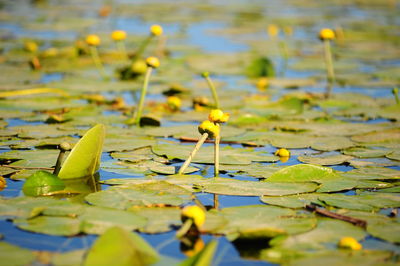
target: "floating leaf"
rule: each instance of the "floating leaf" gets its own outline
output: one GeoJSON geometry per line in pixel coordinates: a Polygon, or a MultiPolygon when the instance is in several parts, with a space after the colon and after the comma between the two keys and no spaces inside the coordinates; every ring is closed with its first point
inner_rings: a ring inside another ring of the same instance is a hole
{"type": "Polygon", "coordinates": [[[228,195],[253,196],[259,196],[263,195],[278,196],[295,194],[307,192],[312,192],[316,190],[318,184],[312,183],[304,183],[270,182],[244,181],[226,178],[209,178],[211,179],[206,179],[200,182],[194,183],[194,187],[203,192],[213,193],[217,194],[228,195]]]}
{"type": "Polygon", "coordinates": [[[64,163],[62,167],[58,176],[62,179],[67,179],[76,178],[93,175],[94,173],[98,171],[100,164],[100,160],[105,133],[104,125],[98,124],[87,132],[74,147],[64,163]]]}
{"type": "Polygon", "coordinates": [[[51,192],[57,191],[61,190],[65,188],[65,184],[56,176],[48,172],[44,171],[37,171],[25,181],[22,189],[25,195],[30,196],[39,196],[47,194],[51,192]]]}
{"type": "Polygon", "coordinates": [[[304,214],[302,215],[293,210],[272,206],[252,205],[254,206],[246,206],[225,208],[221,210],[220,214],[228,221],[228,224],[217,230],[213,233],[221,233],[226,234],[231,241],[238,238],[245,238],[249,239],[260,238],[271,238],[278,235],[295,234],[308,231],[315,227],[316,223],[316,219],[312,216],[304,214]],[[251,223],[251,227],[247,226],[251,223]]]}
{"type": "Polygon", "coordinates": [[[272,174],[266,181],[267,182],[323,182],[323,181],[336,179],[338,176],[332,168],[325,167],[316,165],[306,164],[297,164],[299,165],[294,165],[286,167],[272,174]]]}
{"type": "Polygon", "coordinates": [[[147,218],[147,224],[138,230],[141,232],[153,234],[156,233],[162,233],[170,231],[174,228],[171,227],[181,225],[181,217],[180,219],[181,210],[175,207],[153,208],[141,208],[133,207],[128,210],[138,215],[147,218]],[[158,217],[155,219],[153,218],[158,217]]]}
{"type": "Polygon", "coordinates": [[[296,158],[300,161],[304,163],[322,165],[334,165],[341,164],[353,158],[352,156],[343,155],[339,154],[326,154],[322,153],[324,154],[310,155],[299,156],[296,158]]]}
{"type": "Polygon", "coordinates": [[[77,219],[73,218],[65,217],[57,217],[40,216],[30,219],[18,219],[14,220],[14,224],[18,227],[25,230],[40,233],[51,235],[65,236],[69,236],[76,235],[80,232],[81,221],[77,219]]]}
{"type": "Polygon", "coordinates": [[[148,243],[135,233],[127,231],[119,227],[112,227],[99,237],[93,245],[88,254],[83,265],[127,265],[149,265],[155,263],[159,258],[158,254],[148,243]]]}
{"type": "Polygon", "coordinates": [[[381,149],[366,148],[356,147],[352,147],[354,148],[347,149],[343,151],[344,154],[349,155],[360,158],[369,158],[382,157],[392,152],[391,150],[381,149]]]}
{"type": "Polygon", "coordinates": [[[2,264],[9,266],[29,265],[35,261],[35,256],[32,251],[24,248],[21,248],[17,246],[1,241],[0,244],[0,261],[2,261],[2,264]]]}

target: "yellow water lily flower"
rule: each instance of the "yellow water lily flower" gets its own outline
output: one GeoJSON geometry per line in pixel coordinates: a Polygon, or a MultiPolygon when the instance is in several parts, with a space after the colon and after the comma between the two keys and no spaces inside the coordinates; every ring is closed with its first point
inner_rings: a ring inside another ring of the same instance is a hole
{"type": "Polygon", "coordinates": [[[339,242],[338,246],[341,248],[349,249],[354,250],[360,250],[362,249],[362,245],[355,239],[352,237],[342,237],[339,242]]]}
{"type": "Polygon", "coordinates": [[[92,46],[96,46],[100,45],[101,41],[98,35],[92,34],[91,34],[86,37],[86,42],[87,44],[92,46]]]}
{"type": "Polygon", "coordinates": [[[320,30],[319,34],[319,38],[322,40],[333,40],[335,38],[335,34],[333,30],[328,28],[324,28],[320,30]]]}
{"type": "Polygon", "coordinates": [[[150,31],[152,35],[157,36],[161,35],[163,33],[163,29],[160,25],[154,24],[156,25],[152,25],[150,28],[150,31]]]}
{"type": "Polygon", "coordinates": [[[160,66],[160,62],[158,58],[156,57],[148,57],[146,60],[147,67],[148,66],[154,68],[158,68],[160,66]]]}
{"type": "Polygon", "coordinates": [[[276,150],[274,154],[277,156],[282,157],[289,157],[290,155],[290,151],[284,148],[281,148],[277,150],[277,152],[276,150]]]}
{"type": "Polygon", "coordinates": [[[187,219],[192,219],[194,224],[197,228],[200,228],[205,222],[205,217],[206,219],[205,213],[201,208],[195,205],[191,205],[193,206],[187,206],[182,209],[181,214],[181,218],[184,223],[187,219]]]}
{"type": "Polygon", "coordinates": [[[125,31],[121,30],[117,30],[112,32],[111,37],[114,41],[120,41],[125,40],[127,35],[125,31]]]}
{"type": "Polygon", "coordinates": [[[274,24],[270,24],[269,26],[268,24],[267,31],[269,36],[271,37],[275,37],[279,34],[279,30],[280,31],[278,26],[274,24]]]}
{"type": "Polygon", "coordinates": [[[176,111],[180,110],[182,103],[180,98],[176,96],[169,96],[167,99],[167,104],[170,109],[174,111],[176,111]]]}
{"type": "Polygon", "coordinates": [[[211,122],[218,123],[224,123],[228,121],[229,119],[229,113],[224,113],[222,110],[218,109],[213,109],[210,113],[208,117],[211,122]]]}
{"type": "Polygon", "coordinates": [[[6,181],[3,176],[0,176],[0,191],[4,189],[7,185],[6,186],[6,181]]]}
{"type": "Polygon", "coordinates": [[[210,138],[214,138],[220,135],[220,128],[219,124],[216,124],[208,120],[205,120],[199,125],[198,130],[200,134],[208,133],[210,138]]]}

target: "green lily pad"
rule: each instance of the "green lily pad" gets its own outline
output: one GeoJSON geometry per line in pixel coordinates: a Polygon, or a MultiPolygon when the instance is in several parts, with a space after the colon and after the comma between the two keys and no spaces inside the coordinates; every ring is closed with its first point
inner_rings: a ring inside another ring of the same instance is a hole
{"type": "Polygon", "coordinates": [[[111,227],[116,226],[122,227],[127,230],[134,230],[138,229],[142,227],[146,224],[146,219],[133,213],[125,211],[99,207],[94,206],[86,209],[85,213],[78,217],[82,222],[81,227],[81,231],[88,234],[101,234],[111,227]]]}
{"type": "Polygon", "coordinates": [[[163,181],[156,183],[149,183],[144,186],[140,185],[121,188],[117,187],[102,191],[90,194],[85,198],[89,203],[94,205],[112,208],[121,209],[121,210],[130,208],[133,206],[145,206],[161,204],[176,206],[180,205],[190,200],[191,192],[188,191],[178,186],[163,181]],[[153,189],[155,184],[158,189],[153,189]]]}
{"type": "Polygon", "coordinates": [[[1,241],[0,244],[0,259],[4,265],[10,266],[29,265],[34,262],[36,257],[31,250],[30,250],[13,245],[3,241],[1,241]]]}
{"type": "Polygon", "coordinates": [[[239,238],[245,238],[249,239],[260,238],[270,238],[284,234],[297,234],[311,230],[316,226],[316,219],[312,216],[305,214],[301,215],[295,211],[288,209],[272,206],[252,205],[254,206],[246,206],[225,208],[221,210],[220,214],[228,221],[228,224],[214,232],[226,234],[230,241],[239,238]],[[250,227],[247,225],[249,224],[253,225],[250,227]]]}
{"type": "Polygon", "coordinates": [[[344,163],[353,158],[352,156],[337,154],[329,154],[321,153],[323,154],[298,156],[297,159],[302,162],[305,163],[309,164],[326,165],[335,165],[344,163]]]}
{"type": "MultiPolygon", "coordinates": [[[[264,162],[274,162],[280,159],[276,156],[256,151],[249,149],[240,148],[224,147],[220,147],[220,164],[249,164],[253,161],[264,162]]],[[[176,145],[158,144],[160,145],[153,146],[152,149],[154,153],[160,156],[167,156],[168,159],[177,159],[186,160],[193,149],[195,145],[176,145]]],[[[214,163],[214,156],[213,158],[214,148],[211,146],[202,147],[193,159],[192,162],[197,163],[205,163],[210,164],[214,163]]]]}
{"type": "Polygon", "coordinates": [[[399,151],[395,151],[393,152],[389,153],[391,154],[386,154],[386,157],[390,159],[400,161],[400,153],[399,151]]]}
{"type": "Polygon", "coordinates": [[[369,158],[382,157],[392,152],[391,150],[383,149],[364,148],[360,147],[355,147],[341,151],[345,154],[360,158],[369,158]]]}
{"type": "Polygon", "coordinates": [[[389,168],[377,167],[362,167],[364,168],[355,169],[347,172],[341,173],[340,174],[341,176],[354,179],[373,179],[377,180],[392,179],[400,179],[400,171],[393,169],[389,168]]]}
{"type": "Polygon", "coordinates": [[[351,139],[354,141],[362,143],[399,143],[400,135],[400,130],[398,129],[389,129],[385,130],[382,130],[369,133],[360,135],[353,136],[351,139]]]}
{"type": "Polygon", "coordinates": [[[126,231],[125,229],[118,227],[112,227],[99,237],[93,245],[88,254],[83,265],[107,265],[111,264],[124,265],[149,265],[155,263],[159,258],[157,251],[153,249],[150,245],[137,234],[132,232],[126,231]]]}
{"type": "Polygon", "coordinates": [[[356,210],[371,211],[376,210],[381,208],[398,207],[400,206],[400,198],[393,195],[381,193],[373,193],[375,194],[349,196],[340,194],[332,194],[320,195],[318,199],[328,205],[340,208],[356,210]]]}
{"type": "Polygon", "coordinates": [[[25,181],[22,189],[25,195],[30,196],[39,196],[44,195],[48,193],[61,190],[65,188],[65,184],[56,176],[48,172],[44,171],[37,171],[25,181]]]}
{"type": "Polygon", "coordinates": [[[297,164],[299,165],[294,165],[286,167],[272,174],[265,182],[316,182],[320,183],[329,180],[333,180],[339,177],[337,173],[331,168],[316,165],[306,164],[297,164]]]}
{"type": "Polygon", "coordinates": [[[295,194],[307,192],[312,192],[316,190],[318,184],[312,183],[305,183],[307,182],[299,183],[275,182],[266,182],[246,181],[242,181],[233,179],[225,178],[209,178],[197,183],[194,183],[194,187],[200,191],[205,192],[226,195],[254,196],[268,195],[273,196],[278,196],[295,194]]]}
{"type": "Polygon", "coordinates": [[[179,208],[170,207],[158,208],[143,208],[133,207],[129,209],[129,210],[138,215],[147,218],[147,224],[138,230],[141,232],[153,234],[158,233],[162,233],[171,231],[173,226],[178,226],[182,224],[180,216],[181,212],[179,208]],[[157,219],[153,218],[157,217],[157,219]]]}
{"type": "Polygon", "coordinates": [[[338,137],[322,137],[316,138],[316,140],[311,144],[311,148],[316,150],[327,151],[339,150],[351,147],[355,145],[351,140],[345,137],[341,137],[337,136],[338,137]]]}
{"type": "Polygon", "coordinates": [[[75,218],[63,217],[40,216],[30,219],[18,219],[14,220],[14,224],[18,227],[25,230],[40,233],[51,235],[67,236],[71,236],[76,235],[80,232],[81,221],[75,218]]]}
{"type": "Polygon", "coordinates": [[[261,196],[260,199],[263,202],[272,205],[289,208],[301,208],[305,207],[305,205],[312,203],[314,203],[320,205],[325,205],[317,198],[323,193],[307,193],[309,194],[290,195],[277,197],[275,196],[261,196]]]}
{"type": "Polygon", "coordinates": [[[9,160],[18,160],[9,165],[24,167],[51,167],[55,165],[59,152],[56,150],[16,150],[12,151],[6,152],[0,154],[0,159],[9,160]]]}

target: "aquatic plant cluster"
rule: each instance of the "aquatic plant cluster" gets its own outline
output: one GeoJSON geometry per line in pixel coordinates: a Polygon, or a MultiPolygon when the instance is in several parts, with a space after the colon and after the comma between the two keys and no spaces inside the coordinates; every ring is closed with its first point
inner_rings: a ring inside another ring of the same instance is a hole
{"type": "Polygon", "coordinates": [[[0,265],[250,265],[254,264],[313,265],[395,265],[399,263],[400,223],[397,212],[400,205],[400,138],[399,63],[396,1],[341,1],[293,0],[253,1],[251,5],[242,1],[214,2],[187,1],[179,5],[173,1],[112,1],[106,4],[90,0],[62,2],[48,1],[0,1],[0,67],[2,74],[0,81],[0,265]],[[373,16],[379,24],[368,20],[373,16]]]}

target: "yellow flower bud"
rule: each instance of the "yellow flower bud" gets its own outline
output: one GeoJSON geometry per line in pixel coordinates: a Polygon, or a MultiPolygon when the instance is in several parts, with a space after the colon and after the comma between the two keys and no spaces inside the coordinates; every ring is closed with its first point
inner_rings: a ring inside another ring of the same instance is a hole
{"type": "Polygon", "coordinates": [[[272,37],[276,37],[279,33],[279,28],[278,26],[274,24],[270,24],[269,26],[268,24],[267,31],[269,36],[272,37]]]}
{"type": "Polygon", "coordinates": [[[162,34],[163,33],[163,29],[160,25],[154,24],[156,25],[152,25],[150,28],[150,31],[153,36],[158,36],[162,34]]]}
{"type": "Polygon", "coordinates": [[[227,122],[229,118],[229,114],[228,113],[224,113],[219,109],[215,109],[211,111],[208,117],[211,122],[218,123],[223,123],[227,122]]]}
{"type": "Polygon", "coordinates": [[[4,189],[7,185],[6,186],[6,181],[3,176],[0,176],[0,191],[4,189]]]}
{"type": "Polygon", "coordinates": [[[335,38],[335,34],[333,30],[328,28],[324,28],[320,30],[319,35],[320,40],[333,40],[335,38]]]}
{"type": "Polygon", "coordinates": [[[181,218],[182,222],[184,222],[188,219],[192,219],[193,222],[196,227],[199,228],[204,224],[205,220],[205,212],[199,207],[195,205],[191,206],[187,206],[182,209],[181,214],[181,218]]]}
{"type": "Polygon", "coordinates": [[[276,150],[274,154],[277,156],[282,157],[288,157],[290,156],[290,152],[286,149],[285,148],[281,148],[277,150],[277,152],[276,150]]]}
{"type": "Polygon", "coordinates": [[[361,250],[362,248],[362,246],[357,240],[352,237],[344,237],[340,239],[338,246],[341,248],[349,249],[354,250],[361,250]]]}
{"type": "Polygon", "coordinates": [[[100,45],[101,41],[99,37],[100,36],[94,35],[96,34],[91,34],[86,37],[86,42],[87,44],[92,46],[96,46],[100,45]]]}
{"type": "Polygon", "coordinates": [[[268,87],[269,86],[269,82],[268,78],[264,77],[260,77],[262,78],[259,78],[256,84],[257,88],[260,89],[264,89],[268,87]]]}
{"type": "Polygon", "coordinates": [[[214,138],[219,135],[220,131],[220,127],[219,124],[216,124],[208,120],[204,120],[199,126],[198,129],[200,134],[208,133],[210,138],[214,138]]]}
{"type": "Polygon", "coordinates": [[[134,61],[131,66],[131,71],[135,74],[144,74],[146,72],[147,68],[146,60],[138,59],[134,61]]]}
{"type": "Polygon", "coordinates": [[[26,41],[24,44],[24,49],[29,52],[34,53],[38,50],[38,46],[36,42],[32,41],[26,41]]]}
{"type": "Polygon", "coordinates": [[[111,36],[114,41],[121,41],[126,39],[126,35],[127,36],[125,31],[119,30],[117,30],[112,32],[111,36]]]}
{"type": "Polygon", "coordinates": [[[167,99],[167,104],[169,108],[173,111],[178,111],[181,107],[181,99],[179,97],[173,96],[169,96],[167,99]]]}
{"type": "Polygon", "coordinates": [[[147,67],[148,66],[154,68],[158,68],[160,65],[160,63],[157,57],[148,57],[146,60],[147,67]]]}

